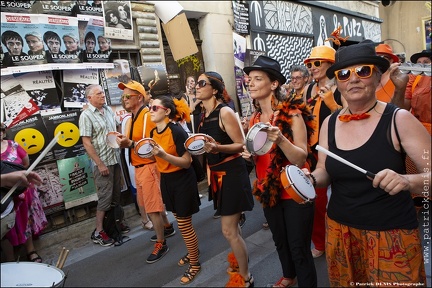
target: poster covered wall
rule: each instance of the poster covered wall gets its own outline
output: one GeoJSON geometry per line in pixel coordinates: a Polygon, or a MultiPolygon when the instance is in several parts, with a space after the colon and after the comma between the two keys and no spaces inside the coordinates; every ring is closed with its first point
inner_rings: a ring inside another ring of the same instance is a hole
{"type": "Polygon", "coordinates": [[[87,62],[104,63],[112,62],[111,50],[111,40],[104,35],[104,24],[103,17],[92,16],[84,15],[77,15],[78,22],[80,39],[80,45],[83,49],[83,62],[87,62]]]}
{"type": "Polygon", "coordinates": [[[133,40],[133,34],[132,15],[130,5],[130,1],[117,1],[112,0],[108,1],[102,1],[103,9],[103,16],[105,20],[105,35],[110,38],[120,39],[125,40],[133,40]]]}
{"type": "Polygon", "coordinates": [[[88,102],[85,96],[85,90],[88,85],[93,84],[99,84],[99,72],[95,69],[83,69],[79,70],[65,70],[63,74],[63,80],[64,102],[64,107],[73,108],[81,108],[88,102]]]}

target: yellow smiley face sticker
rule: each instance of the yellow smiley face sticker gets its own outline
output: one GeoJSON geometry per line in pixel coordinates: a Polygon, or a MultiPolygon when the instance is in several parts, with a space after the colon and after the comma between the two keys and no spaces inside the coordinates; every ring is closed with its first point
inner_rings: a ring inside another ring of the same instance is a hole
{"type": "Polygon", "coordinates": [[[78,141],[80,137],[79,128],[74,124],[70,122],[66,122],[59,124],[56,128],[54,132],[54,136],[58,134],[60,131],[60,136],[57,141],[58,144],[64,147],[70,147],[76,144],[78,141]]]}
{"type": "Polygon", "coordinates": [[[21,130],[15,135],[14,140],[16,142],[28,153],[26,154],[32,155],[37,153],[41,151],[44,146],[45,142],[45,140],[43,134],[39,131],[33,128],[26,128],[22,130],[21,130]]]}

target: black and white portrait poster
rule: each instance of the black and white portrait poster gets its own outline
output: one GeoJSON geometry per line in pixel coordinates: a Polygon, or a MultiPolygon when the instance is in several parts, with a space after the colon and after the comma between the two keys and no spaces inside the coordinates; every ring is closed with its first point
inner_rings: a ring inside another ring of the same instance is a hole
{"type": "Polygon", "coordinates": [[[105,20],[105,36],[112,38],[126,40],[133,40],[133,29],[131,8],[130,1],[115,1],[111,0],[102,2],[103,8],[103,16],[105,20]]]}
{"type": "Polygon", "coordinates": [[[1,65],[2,68],[10,67],[6,70],[2,70],[2,75],[9,75],[12,73],[39,71],[44,69],[43,64],[47,63],[47,57],[44,51],[43,39],[43,35],[41,32],[41,27],[38,15],[11,13],[1,13],[1,42],[3,54],[1,65]]]}
{"type": "Polygon", "coordinates": [[[76,4],[73,6],[72,13],[73,16],[77,16],[79,14],[88,15],[92,15],[101,17],[103,16],[102,7],[102,0],[80,0],[76,1],[72,1],[76,4]]]}
{"type": "Polygon", "coordinates": [[[2,113],[4,122],[7,127],[11,127],[31,115],[38,113],[39,109],[36,104],[33,100],[28,94],[15,77],[11,75],[1,76],[1,90],[2,98],[1,102],[4,109],[4,114],[2,110],[2,113]]]}
{"type": "Polygon", "coordinates": [[[151,94],[155,96],[162,95],[168,93],[168,81],[167,72],[164,63],[147,63],[142,66],[137,67],[138,72],[139,72],[142,83],[147,84],[151,89],[151,94]]]}
{"type": "Polygon", "coordinates": [[[32,5],[31,10],[33,14],[49,14],[53,15],[72,16],[72,8],[74,5],[75,1],[59,0],[54,1],[48,0],[49,1],[39,0],[35,0],[32,5]]]}
{"type": "Polygon", "coordinates": [[[82,69],[78,70],[65,70],[63,74],[63,83],[64,99],[63,101],[64,107],[71,108],[81,108],[88,103],[85,94],[85,89],[91,84],[99,84],[99,74],[97,69],[82,69]]]}
{"type": "Polygon", "coordinates": [[[79,117],[81,112],[78,110],[73,111],[67,111],[59,114],[46,116],[42,117],[47,130],[49,137],[53,138],[59,133],[61,133],[56,143],[52,149],[56,160],[73,157],[85,154],[85,150],[80,136],[79,129],[79,117]]]}
{"type": "Polygon", "coordinates": [[[107,105],[121,105],[121,96],[124,91],[118,88],[118,84],[121,82],[126,83],[131,80],[130,67],[128,60],[121,59],[117,59],[113,61],[114,69],[106,69],[101,72],[101,82],[106,94],[107,105]]]}
{"type": "Polygon", "coordinates": [[[39,17],[41,25],[41,32],[42,32],[48,61],[53,69],[78,69],[83,67],[79,65],[72,65],[82,62],[80,58],[80,54],[78,26],[78,21],[76,17],[59,16],[49,15],[40,15],[39,17]]]}
{"type": "MultiPolygon", "coordinates": [[[[86,15],[77,15],[78,22],[80,39],[80,44],[83,49],[83,62],[101,63],[105,63],[112,62],[112,58],[111,54],[112,50],[111,45],[111,40],[104,35],[104,24],[103,17],[92,16],[86,15]]],[[[103,66],[93,67],[96,68],[104,68],[103,66]]]]}
{"type": "Polygon", "coordinates": [[[54,114],[61,113],[61,107],[60,102],[56,88],[52,71],[40,71],[36,72],[23,73],[19,74],[14,74],[15,79],[17,80],[28,94],[35,102],[38,107],[39,107],[39,111],[42,116],[46,115],[50,115],[54,114]]]}

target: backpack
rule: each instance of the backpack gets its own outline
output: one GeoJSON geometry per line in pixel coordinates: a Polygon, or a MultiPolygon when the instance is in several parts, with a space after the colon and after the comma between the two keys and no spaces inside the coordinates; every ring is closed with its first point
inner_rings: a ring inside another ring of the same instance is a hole
{"type": "Polygon", "coordinates": [[[120,204],[113,202],[111,206],[110,210],[106,211],[103,222],[103,229],[107,234],[111,238],[115,240],[114,246],[120,246],[130,238],[122,235],[121,226],[122,221],[123,223],[124,216],[124,212],[123,208],[120,204]]]}

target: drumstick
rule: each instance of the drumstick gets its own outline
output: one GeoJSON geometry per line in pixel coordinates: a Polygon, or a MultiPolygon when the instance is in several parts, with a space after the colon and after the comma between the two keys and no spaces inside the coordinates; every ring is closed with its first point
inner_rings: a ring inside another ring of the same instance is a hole
{"type": "Polygon", "coordinates": [[[351,167],[355,169],[369,177],[374,178],[375,176],[375,174],[371,172],[361,168],[358,166],[352,163],[333,153],[327,150],[321,146],[317,144],[316,149],[316,150],[320,151],[334,159],[339,161],[346,165],[351,167]]]}
{"type": "MultiPolygon", "coordinates": [[[[24,175],[27,177],[29,174],[35,167],[51,149],[55,144],[56,144],[57,140],[61,134],[59,131],[47,146],[41,153],[28,169],[26,170],[24,175]]],[[[22,181],[21,180],[16,183],[2,199],[1,201],[1,205],[3,205],[16,189],[18,188],[22,181]]]]}
{"type": "Polygon", "coordinates": [[[240,117],[238,112],[235,112],[238,123],[239,124],[243,139],[243,142],[245,142],[245,136],[243,128],[243,125],[241,123],[240,117]]]}
{"type": "Polygon", "coordinates": [[[144,119],[143,134],[142,138],[145,138],[146,124],[147,119],[147,115],[145,115],[144,119]]]}
{"type": "Polygon", "coordinates": [[[60,264],[66,249],[64,246],[61,251],[58,259],[56,265],[57,268],[59,268],[60,264]]]}
{"type": "Polygon", "coordinates": [[[192,129],[192,133],[195,134],[195,130],[194,125],[195,127],[194,122],[194,118],[193,114],[190,114],[191,123],[192,129]]]}
{"type": "Polygon", "coordinates": [[[66,250],[63,257],[62,261],[60,262],[60,266],[57,268],[62,269],[64,265],[66,260],[69,253],[69,250],[66,250]]]}

